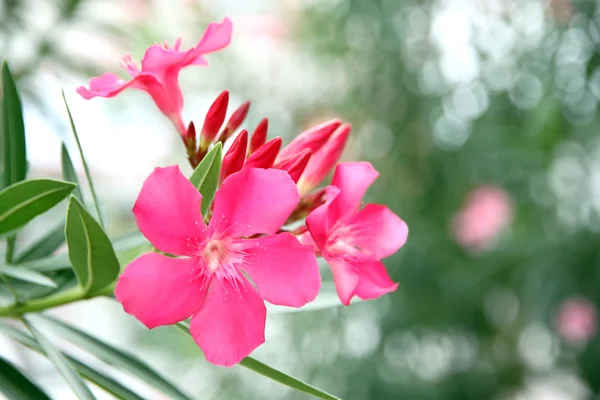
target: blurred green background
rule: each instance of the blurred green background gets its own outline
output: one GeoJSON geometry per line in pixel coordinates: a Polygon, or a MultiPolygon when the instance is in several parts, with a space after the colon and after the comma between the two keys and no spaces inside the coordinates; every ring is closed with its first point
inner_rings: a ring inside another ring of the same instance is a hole
{"type": "MultiPolygon", "coordinates": [[[[234,23],[234,41],[228,50],[209,56],[210,67],[182,72],[186,118],[201,122],[210,103],[223,88],[231,91],[234,105],[248,99],[253,103],[246,125],[252,130],[264,115],[270,118],[270,137],[281,135],[286,141],[307,127],[335,116],[352,123],[354,130],[342,159],[371,161],[381,174],[365,200],[386,204],[406,221],[411,231],[406,246],[385,262],[392,277],[401,284],[396,292],[376,300],[323,310],[269,316],[266,343],[253,354],[258,358],[349,400],[376,399],[600,399],[600,339],[597,334],[597,308],[600,304],[600,120],[600,8],[593,0],[324,0],[166,1],[123,0],[83,1],[0,1],[0,50],[18,76],[23,92],[32,175],[60,177],[59,142],[69,136],[59,88],[65,87],[114,234],[135,228],[130,210],[142,182],[154,166],[178,163],[186,169],[183,149],[169,124],[144,94],[125,92],[114,99],[81,100],[73,88],[106,71],[117,72],[120,55],[130,52],[138,61],[149,44],[182,37],[185,47],[194,44],[209,21],[230,16],[234,23]]],[[[207,366],[196,347],[176,332],[163,327],[149,332],[110,301],[99,300],[58,310],[61,315],[116,344],[137,351],[198,399],[300,399],[306,397],[246,371],[207,366]]],[[[65,400],[71,395],[48,365],[3,341],[0,349],[31,369],[57,397],[65,400]]],[[[150,391],[147,398],[162,398],[150,391]]]]}

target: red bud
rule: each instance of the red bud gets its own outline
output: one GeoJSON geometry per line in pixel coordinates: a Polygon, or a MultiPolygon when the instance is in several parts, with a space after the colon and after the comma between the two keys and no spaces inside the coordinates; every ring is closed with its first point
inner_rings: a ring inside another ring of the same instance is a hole
{"type": "Polygon", "coordinates": [[[298,153],[308,148],[314,153],[318,150],[328,141],[330,137],[341,124],[341,120],[331,120],[316,126],[300,134],[289,143],[279,154],[278,161],[298,153]]]}
{"type": "Polygon", "coordinates": [[[279,169],[287,171],[293,181],[297,183],[304,171],[310,160],[311,156],[311,150],[307,148],[301,152],[293,156],[287,158],[275,164],[273,168],[279,169]]]}
{"type": "Polygon", "coordinates": [[[266,142],[268,127],[268,118],[263,118],[257,126],[251,138],[249,151],[250,155],[266,142]]]}
{"type": "Polygon", "coordinates": [[[225,119],[229,100],[229,93],[226,89],[218,96],[209,109],[205,118],[201,133],[201,148],[208,148],[209,144],[215,139],[225,119]]]}
{"type": "Polygon", "coordinates": [[[282,141],[281,137],[277,137],[259,147],[256,151],[249,156],[244,165],[244,168],[248,167],[263,168],[271,168],[278,154],[281,147],[282,141]]]}
{"type": "Polygon", "coordinates": [[[186,144],[186,145],[193,144],[195,147],[196,139],[196,131],[195,126],[193,122],[190,122],[187,129],[185,138],[186,144]]]}
{"type": "Polygon", "coordinates": [[[243,129],[235,139],[222,161],[222,166],[220,176],[220,180],[223,181],[228,176],[239,171],[243,167],[246,155],[248,139],[248,131],[243,129]]]}
{"type": "Polygon", "coordinates": [[[246,101],[239,106],[234,112],[231,116],[224,129],[219,136],[219,141],[223,142],[229,138],[239,127],[245,119],[248,113],[250,106],[250,102],[246,101]]]}

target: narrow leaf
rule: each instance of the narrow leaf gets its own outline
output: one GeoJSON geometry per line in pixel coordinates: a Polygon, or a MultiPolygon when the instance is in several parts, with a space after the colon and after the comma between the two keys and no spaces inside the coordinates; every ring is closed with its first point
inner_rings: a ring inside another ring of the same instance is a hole
{"type": "Polygon", "coordinates": [[[37,216],[43,213],[53,207],[68,196],[71,191],[76,187],[71,183],[47,179],[36,179],[24,181],[11,185],[0,192],[0,235],[16,230],[30,221],[37,216]]]}
{"type": "Polygon", "coordinates": [[[2,107],[3,165],[3,187],[7,187],[25,179],[27,170],[25,132],[21,101],[16,85],[7,63],[2,63],[2,84],[3,96],[2,107]]]}
{"type": "Polygon", "coordinates": [[[41,285],[55,288],[57,286],[56,283],[46,276],[38,272],[21,267],[22,266],[17,267],[5,265],[0,264],[0,275],[2,275],[21,280],[41,285]]]}
{"type": "Polygon", "coordinates": [[[0,392],[9,400],[51,400],[49,396],[44,393],[39,387],[19,371],[16,367],[6,360],[0,357],[0,392]]]}
{"type": "MultiPolygon", "coordinates": [[[[269,303],[266,303],[268,315],[294,313],[300,313],[310,311],[315,311],[339,307],[343,306],[338,296],[334,285],[330,282],[323,282],[321,289],[315,300],[300,308],[287,307],[283,306],[273,305],[269,303]]],[[[353,303],[361,301],[360,299],[355,299],[351,302],[353,303]]]]}
{"type": "Polygon", "coordinates": [[[201,208],[203,216],[206,214],[213,199],[217,188],[221,166],[222,156],[222,144],[219,142],[212,148],[196,168],[193,172],[189,179],[200,192],[202,195],[202,203],[201,208]]]}
{"type": "Polygon", "coordinates": [[[79,283],[86,293],[100,289],[113,282],[120,272],[120,265],[111,242],[99,223],[95,220],[77,199],[71,195],[67,211],[66,236],[69,259],[79,283]]]}
{"type": "Polygon", "coordinates": [[[142,380],[166,394],[173,399],[189,400],[189,397],[185,395],[146,364],[135,356],[119,350],[101,341],[78,329],[51,317],[39,315],[35,317],[41,322],[46,323],[48,327],[54,331],[60,336],[77,346],[91,353],[101,360],[120,369],[128,372],[142,380]]]}
{"type": "MultiPolygon", "coordinates": [[[[339,398],[321,390],[287,374],[271,367],[251,357],[246,357],[238,364],[277,382],[294,389],[321,399],[328,400],[340,400],[339,398]]],[[[174,326],[191,338],[189,330],[189,324],[186,322],[181,322],[174,325],[174,326]]]]}
{"type": "Polygon", "coordinates": [[[48,358],[69,385],[80,400],[93,400],[95,398],[89,389],[81,379],[81,378],[73,369],[70,363],[66,360],[64,356],[33,324],[29,322],[28,318],[24,318],[24,322],[48,358]]]}
{"type": "Polygon", "coordinates": [[[83,152],[79,138],[72,116],[70,109],[67,102],[65,94],[63,89],[62,94],[63,100],[67,111],[70,124],[72,132],[76,141],[79,152],[84,170],[88,183],[93,200],[97,215],[101,225],[103,226],[102,216],[97,195],[96,194],[88,165],[83,152]]]}
{"type": "MultiPolygon", "coordinates": [[[[80,361],[70,356],[63,353],[67,360],[80,375],[89,381],[95,384],[109,393],[120,399],[142,400],[142,398],[114,379],[99,372],[80,361]]],[[[0,323],[0,332],[17,342],[26,347],[43,355],[44,352],[37,342],[33,338],[16,328],[0,323]]],[[[42,400],[46,397],[36,397],[31,400],[42,400]]]]}
{"type": "Polygon", "coordinates": [[[14,263],[18,264],[20,263],[38,260],[49,256],[65,243],[65,232],[64,234],[65,221],[63,220],[53,229],[39,239],[22,252],[15,258],[14,263]]]}
{"type": "Polygon", "coordinates": [[[61,165],[63,180],[71,182],[77,184],[77,186],[73,192],[74,196],[83,203],[83,197],[81,191],[80,186],[77,175],[75,171],[73,163],[71,159],[68,151],[64,143],[61,146],[61,165]]]}

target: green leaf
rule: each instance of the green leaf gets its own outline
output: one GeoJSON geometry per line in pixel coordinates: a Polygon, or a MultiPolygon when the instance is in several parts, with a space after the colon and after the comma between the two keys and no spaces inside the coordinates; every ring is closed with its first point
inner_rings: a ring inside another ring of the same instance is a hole
{"type": "Polygon", "coordinates": [[[189,400],[190,398],[184,394],[158,374],[146,364],[135,356],[119,350],[65,323],[51,317],[38,315],[36,317],[39,321],[47,324],[47,326],[68,341],[89,352],[101,360],[122,370],[130,373],[166,394],[173,399],[189,400]]]}
{"type": "MultiPolygon", "coordinates": [[[[120,383],[110,377],[103,374],[88,366],[82,362],[74,358],[63,353],[66,358],[80,375],[91,382],[120,399],[142,400],[142,398],[120,383]]],[[[0,323],[0,332],[19,343],[43,355],[44,352],[35,340],[28,335],[16,328],[0,323]]],[[[32,400],[40,399],[44,399],[44,397],[37,397],[32,400]]]]}
{"type": "Polygon", "coordinates": [[[0,192],[0,235],[16,230],[30,221],[37,216],[43,213],[53,207],[68,196],[71,191],[76,187],[71,183],[48,179],[36,179],[21,182],[11,185],[0,192]]]}
{"type": "Polygon", "coordinates": [[[69,259],[79,282],[85,293],[100,289],[113,282],[117,277],[120,271],[120,265],[110,240],[100,225],[75,197],[71,196],[67,210],[66,235],[69,259]]]}
{"type": "Polygon", "coordinates": [[[218,185],[219,175],[221,167],[222,151],[222,144],[219,142],[212,148],[196,168],[193,172],[189,179],[200,192],[202,195],[202,203],[201,208],[203,216],[206,214],[215,194],[218,185]]]}
{"type": "Polygon", "coordinates": [[[60,351],[29,321],[29,317],[27,317],[23,320],[35,339],[49,359],[58,371],[69,385],[80,400],[93,400],[95,398],[89,389],[81,379],[81,378],[73,369],[71,365],[60,351]]]}
{"type": "MultiPolygon", "coordinates": [[[[335,285],[331,282],[323,282],[321,289],[315,300],[300,308],[287,307],[283,306],[273,305],[269,303],[266,303],[267,311],[269,315],[293,313],[300,313],[310,311],[315,311],[339,307],[343,306],[336,292],[335,285]]],[[[352,301],[353,304],[362,300],[357,298],[352,301]]]]}
{"type": "MultiPolygon", "coordinates": [[[[339,398],[321,390],[287,374],[271,367],[251,357],[245,357],[238,365],[242,366],[277,382],[294,389],[321,399],[328,400],[340,400],[339,398]]],[[[186,322],[181,322],[174,325],[174,326],[191,338],[189,330],[189,324],[186,322]]]]}
{"type": "Polygon", "coordinates": [[[63,100],[66,108],[72,132],[76,142],[79,152],[84,170],[88,183],[98,218],[98,220],[102,226],[104,225],[97,195],[96,194],[88,165],[84,155],[77,131],[74,122],[70,109],[67,102],[65,94],[63,89],[62,94],[63,100]]]}
{"type": "Polygon", "coordinates": [[[21,267],[22,266],[17,267],[5,265],[0,264],[0,275],[2,275],[21,280],[45,286],[52,287],[57,287],[56,283],[46,276],[38,272],[21,267]]]}
{"type": "Polygon", "coordinates": [[[63,220],[62,222],[23,251],[15,258],[14,263],[18,264],[20,263],[38,260],[50,255],[59,248],[60,248],[65,241],[65,221],[63,220]]]}
{"type": "Polygon", "coordinates": [[[17,88],[8,65],[4,62],[2,65],[2,82],[3,96],[2,107],[3,165],[3,188],[24,180],[26,176],[27,169],[25,133],[21,101],[17,88]]]}
{"type": "Polygon", "coordinates": [[[77,175],[75,171],[73,163],[71,159],[68,151],[64,143],[61,146],[61,161],[62,175],[64,180],[77,184],[77,186],[73,192],[74,196],[83,203],[83,198],[78,179],[77,175]]]}
{"type": "Polygon", "coordinates": [[[30,380],[8,361],[0,357],[0,392],[9,400],[51,400],[49,396],[44,393],[37,385],[30,380]]]}

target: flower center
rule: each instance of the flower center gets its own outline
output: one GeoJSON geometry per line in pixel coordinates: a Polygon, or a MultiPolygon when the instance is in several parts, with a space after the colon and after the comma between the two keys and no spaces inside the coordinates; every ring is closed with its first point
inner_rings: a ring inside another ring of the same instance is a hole
{"type": "Polygon", "coordinates": [[[206,245],[203,251],[203,256],[206,261],[206,264],[209,271],[214,273],[217,270],[222,266],[230,263],[231,253],[228,244],[225,240],[219,239],[211,239],[206,245]]]}

